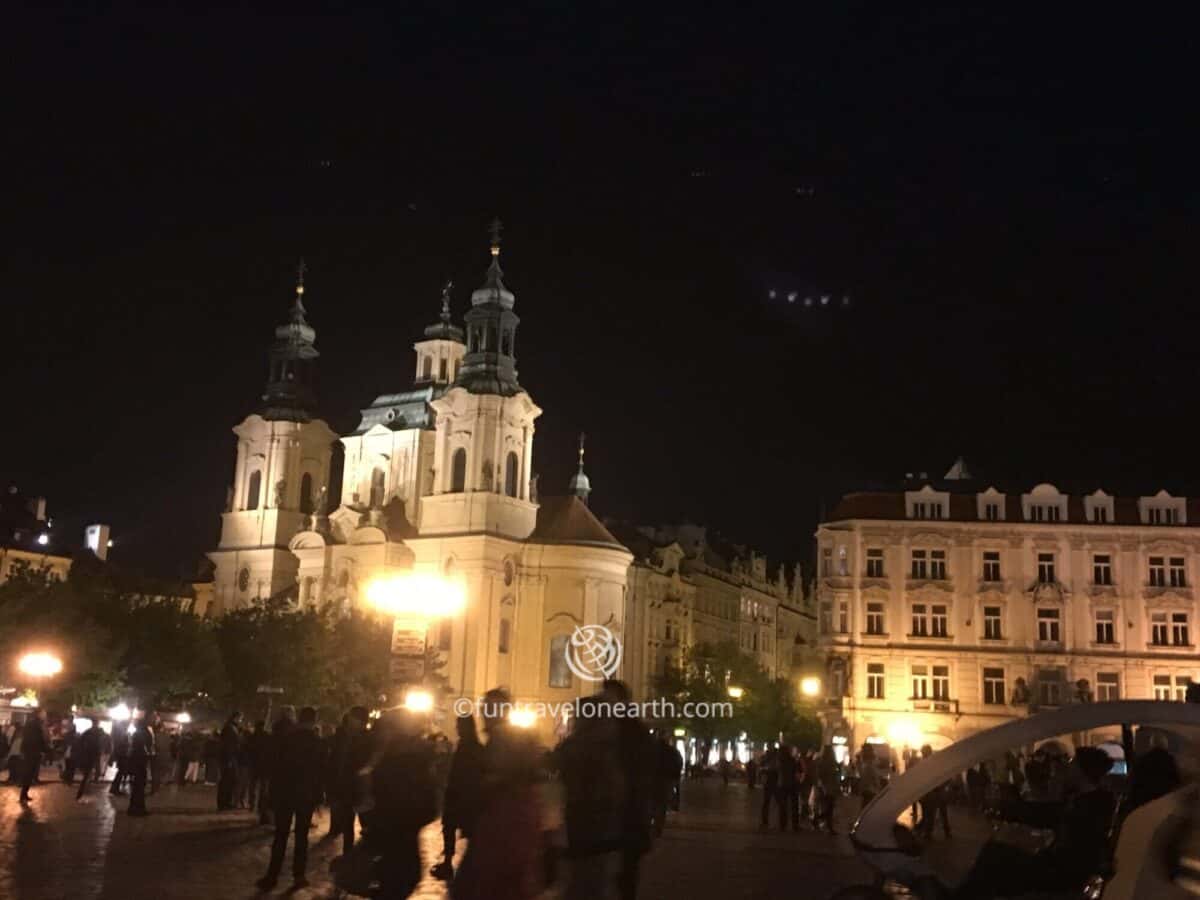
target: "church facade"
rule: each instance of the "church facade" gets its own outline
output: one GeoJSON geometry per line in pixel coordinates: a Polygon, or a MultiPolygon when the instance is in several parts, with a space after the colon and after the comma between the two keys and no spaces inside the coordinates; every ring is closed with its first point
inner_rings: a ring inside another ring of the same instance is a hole
{"type": "Polygon", "coordinates": [[[451,694],[476,697],[501,684],[521,703],[568,701],[596,689],[565,667],[566,644],[577,625],[600,624],[622,638],[630,553],[587,508],[588,481],[581,468],[565,496],[539,498],[532,468],[535,424],[542,411],[518,381],[515,352],[518,317],[500,267],[498,238],[493,238],[491,263],[461,327],[453,322],[446,288],[440,317],[415,344],[415,382],[405,390],[381,395],[365,408],[353,433],[339,437],[316,414],[313,369],[318,355],[304,305],[302,275],[288,322],[277,328],[262,407],[233,429],[238,441],[234,475],[217,548],[208,554],[215,566],[213,603],[217,614],[282,595],[303,606],[330,603],[347,610],[365,603],[367,586],[375,579],[410,573],[457,578],[465,588],[466,611],[433,626],[429,641],[440,650],[451,694]],[[340,495],[329,497],[332,448],[339,439],[345,451],[340,495]]]}

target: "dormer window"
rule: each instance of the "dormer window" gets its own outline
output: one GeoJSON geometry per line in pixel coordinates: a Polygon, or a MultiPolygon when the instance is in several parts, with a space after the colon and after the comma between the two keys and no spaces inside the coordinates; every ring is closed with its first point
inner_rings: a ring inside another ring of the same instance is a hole
{"type": "Polygon", "coordinates": [[[1138,501],[1140,519],[1143,524],[1169,526],[1186,524],[1186,498],[1178,498],[1171,495],[1164,490],[1160,490],[1154,497],[1141,497],[1138,501]]]}
{"type": "Polygon", "coordinates": [[[1098,490],[1083,498],[1084,512],[1087,521],[1096,524],[1106,524],[1114,521],[1113,506],[1113,499],[1102,490],[1098,490]]]}
{"type": "Polygon", "coordinates": [[[1058,491],[1052,484],[1038,484],[1030,493],[1022,495],[1022,506],[1025,520],[1031,522],[1056,522],[1065,521],[1067,517],[1067,498],[1058,491]]]}
{"type": "Polygon", "coordinates": [[[1005,517],[1004,510],[1005,496],[994,488],[988,488],[987,490],[977,495],[977,515],[980,520],[993,522],[1003,521],[1005,517]]]}
{"type": "Polygon", "coordinates": [[[925,519],[940,520],[946,518],[949,506],[949,495],[944,492],[937,492],[927,485],[920,490],[906,492],[906,506],[908,517],[912,519],[925,519]]]}

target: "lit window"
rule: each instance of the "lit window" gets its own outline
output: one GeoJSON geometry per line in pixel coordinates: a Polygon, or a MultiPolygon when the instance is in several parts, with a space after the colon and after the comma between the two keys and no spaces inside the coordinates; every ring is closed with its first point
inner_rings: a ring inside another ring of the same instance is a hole
{"type": "Polygon", "coordinates": [[[1096,688],[1096,699],[1101,702],[1106,701],[1112,701],[1120,699],[1119,680],[1119,673],[1113,672],[1099,672],[1097,675],[1096,688]]]}
{"type": "Polygon", "coordinates": [[[1093,583],[1096,585],[1112,585],[1112,568],[1110,555],[1106,554],[1095,554],[1093,557],[1093,583]]]}
{"type": "Polygon", "coordinates": [[[1043,608],[1037,610],[1038,634],[1038,640],[1042,642],[1058,643],[1061,639],[1060,622],[1060,611],[1056,608],[1043,608]]]}
{"type": "Polygon", "coordinates": [[[1153,678],[1153,684],[1154,700],[1167,701],[1171,699],[1171,677],[1168,675],[1155,675],[1153,678]]]}
{"type": "Polygon", "coordinates": [[[867,697],[870,699],[883,699],[885,695],[885,672],[883,663],[869,663],[867,666],[867,697]]]}
{"type": "Polygon", "coordinates": [[[1183,675],[1176,675],[1174,678],[1174,700],[1181,702],[1186,701],[1187,690],[1191,683],[1191,676],[1183,675]]]}
{"type": "Polygon", "coordinates": [[[567,660],[569,635],[557,635],[551,638],[549,646],[549,687],[560,688],[571,688],[571,673],[567,660]]]}
{"type": "Polygon", "coordinates": [[[1115,644],[1114,613],[1113,609],[1102,609],[1095,612],[1095,625],[1096,643],[1101,644],[1115,644]]]}
{"type": "Polygon", "coordinates": [[[997,606],[984,606],[984,639],[998,640],[1002,638],[1001,607],[997,606]]]}
{"type": "Polygon", "coordinates": [[[997,582],[1001,581],[1001,574],[1000,551],[985,551],[983,554],[983,564],[982,577],[985,582],[997,582]]]}
{"type": "Polygon", "coordinates": [[[1037,554],[1038,577],[1038,581],[1042,583],[1052,583],[1056,581],[1055,562],[1055,555],[1051,552],[1042,552],[1037,554]]]}
{"type": "Polygon", "coordinates": [[[1006,696],[1005,683],[1005,673],[1003,668],[983,668],[983,702],[988,705],[1004,705],[1006,696]]]}
{"type": "Polygon", "coordinates": [[[876,578],[884,578],[884,556],[882,548],[870,548],[867,550],[866,565],[866,573],[867,577],[876,578]]]}

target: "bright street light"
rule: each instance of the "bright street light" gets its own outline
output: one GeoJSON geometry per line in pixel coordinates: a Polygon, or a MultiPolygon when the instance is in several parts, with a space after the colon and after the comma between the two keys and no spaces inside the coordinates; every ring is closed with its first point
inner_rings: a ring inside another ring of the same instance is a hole
{"type": "Polygon", "coordinates": [[[21,672],[34,678],[44,678],[59,674],[63,667],[62,661],[57,657],[51,654],[43,652],[26,653],[19,661],[17,666],[21,672]]]}
{"type": "Polygon", "coordinates": [[[459,580],[415,573],[374,580],[367,585],[366,595],[368,602],[377,610],[396,616],[413,616],[430,619],[452,616],[461,612],[466,606],[465,590],[459,580]]]}
{"type": "Polygon", "coordinates": [[[131,716],[131,710],[123,701],[108,710],[108,715],[111,720],[118,722],[124,722],[129,720],[131,716]]]}
{"type": "Polygon", "coordinates": [[[536,711],[530,708],[513,708],[509,714],[509,720],[512,725],[521,728],[529,728],[534,726],[538,717],[536,711]]]}
{"type": "Polygon", "coordinates": [[[192,719],[189,713],[184,711],[177,714],[175,718],[177,723],[181,725],[186,725],[191,723],[192,719]]]}
{"type": "Polygon", "coordinates": [[[404,701],[404,708],[411,712],[418,713],[426,713],[431,712],[434,706],[434,698],[431,692],[420,690],[411,690],[406,695],[404,701]]]}
{"type": "Polygon", "coordinates": [[[812,698],[818,696],[821,690],[821,680],[813,675],[802,679],[800,683],[801,693],[806,697],[812,698]]]}
{"type": "Polygon", "coordinates": [[[735,700],[741,699],[744,695],[744,689],[739,686],[734,686],[730,685],[727,689],[728,696],[735,700]]]}

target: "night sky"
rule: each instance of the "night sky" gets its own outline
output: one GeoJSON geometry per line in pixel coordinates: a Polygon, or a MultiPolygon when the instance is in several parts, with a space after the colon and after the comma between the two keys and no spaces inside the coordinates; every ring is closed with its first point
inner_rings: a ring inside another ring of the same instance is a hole
{"type": "Polygon", "coordinates": [[[216,539],[235,449],[230,428],[255,409],[266,375],[266,349],[291,300],[297,257],[306,258],[308,317],[317,330],[322,415],[344,433],[371,398],[412,384],[412,343],[437,316],[441,282],[453,278],[458,317],[487,267],[487,222],[505,220],[504,265],[522,319],[516,347],[521,381],[542,408],[534,455],[544,494],[562,491],[573,467],[575,435],[585,429],[596,512],[645,522],[697,520],[785,559],[806,557],[820,509],[846,490],[895,481],[909,471],[943,472],[960,453],[987,480],[1018,490],[1048,479],[1065,489],[1200,492],[1194,448],[1197,207],[1193,29],[1140,7],[1111,20],[1095,5],[1080,14],[932,12],[831,3],[784,13],[764,6],[561,3],[538,5],[407,4],[356,14],[294,4],[287,13],[102,10],[10,16],[13,71],[6,93],[3,269],[5,422],[0,476],[46,498],[59,523],[112,522],[120,560],[165,573],[188,571],[216,539]]]}

